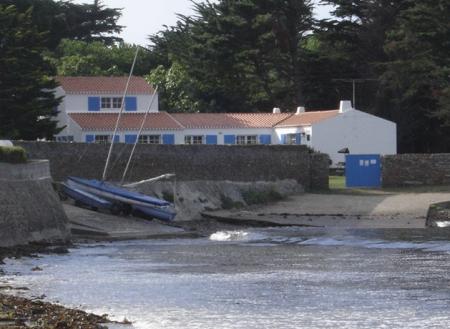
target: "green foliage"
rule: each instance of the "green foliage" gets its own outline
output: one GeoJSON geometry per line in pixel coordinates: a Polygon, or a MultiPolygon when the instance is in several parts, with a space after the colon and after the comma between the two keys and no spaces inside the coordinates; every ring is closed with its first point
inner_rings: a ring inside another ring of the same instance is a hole
{"type": "Polygon", "coordinates": [[[194,83],[187,73],[184,67],[175,61],[168,70],[161,65],[151,71],[151,72],[147,77],[147,79],[151,84],[159,86],[159,92],[165,96],[160,101],[160,111],[177,112],[197,112],[200,110],[199,101],[196,101],[192,96],[194,92],[193,87],[194,83]]]}
{"type": "Polygon", "coordinates": [[[242,192],[242,196],[247,205],[262,204],[266,204],[271,202],[275,202],[283,200],[284,198],[281,194],[273,189],[268,189],[270,190],[262,191],[250,190],[244,191],[242,192]]]}
{"type": "MultiPolygon", "coordinates": [[[[397,1],[382,0],[378,1],[362,0],[325,0],[321,2],[335,5],[334,15],[336,19],[322,21],[318,35],[320,39],[321,54],[325,54],[325,62],[335,62],[329,73],[330,77],[371,79],[357,85],[357,108],[384,117],[397,123],[398,133],[398,147],[400,152],[450,152],[450,147],[449,56],[450,23],[448,16],[450,9],[450,2],[446,0],[432,1],[403,0],[397,1]]],[[[345,98],[351,99],[351,84],[333,81],[334,88],[345,98]]]]}
{"type": "Polygon", "coordinates": [[[97,41],[110,45],[120,40],[122,40],[114,35],[122,30],[121,26],[117,25],[117,21],[121,15],[120,9],[114,8],[107,8],[98,0],[94,0],[92,4],[76,4],[69,1],[39,0],[2,0],[2,4],[6,6],[13,5],[22,13],[33,7],[32,18],[32,22],[40,32],[48,32],[48,37],[43,45],[51,49],[55,49],[59,44],[61,40],[65,38],[90,42],[97,41]]]}
{"type": "Polygon", "coordinates": [[[386,102],[390,109],[390,114],[398,123],[402,150],[409,152],[446,152],[450,151],[450,109],[449,97],[450,83],[450,23],[448,16],[450,9],[450,2],[446,0],[431,1],[427,0],[414,3],[408,8],[401,12],[395,25],[388,35],[384,48],[389,59],[382,64],[381,85],[384,97],[390,100],[386,102]]]}
{"type": "MultiPolygon", "coordinates": [[[[122,76],[129,72],[136,50],[136,46],[124,43],[120,43],[109,46],[99,41],[89,42],[63,39],[54,52],[47,53],[47,57],[57,68],[58,75],[69,76],[122,76]]],[[[141,51],[137,61],[134,73],[136,75],[142,75],[146,74],[150,71],[152,63],[150,56],[147,52],[141,51]]]]}
{"type": "Polygon", "coordinates": [[[0,33],[1,37],[0,50],[0,136],[9,139],[20,139],[33,140],[37,138],[52,138],[57,131],[56,122],[52,117],[56,114],[54,109],[59,105],[60,99],[55,98],[54,91],[57,85],[52,76],[54,72],[48,62],[44,60],[41,54],[45,50],[42,46],[45,39],[43,34],[37,31],[32,23],[30,10],[24,13],[19,13],[14,6],[0,6],[0,33]]]}
{"type": "Polygon", "coordinates": [[[27,158],[25,150],[21,147],[4,147],[0,146],[0,162],[17,163],[23,163],[27,162],[27,158]]]}
{"type": "Polygon", "coordinates": [[[224,195],[221,195],[221,205],[222,209],[228,210],[231,209],[239,209],[243,207],[244,206],[242,202],[238,202],[234,201],[230,198],[224,195]]]}
{"type": "MultiPolygon", "coordinates": [[[[153,50],[166,62],[163,75],[159,69],[159,76],[165,77],[166,82],[175,80],[175,89],[165,88],[161,94],[161,99],[171,106],[179,91],[179,87],[184,85],[182,98],[189,103],[188,109],[204,112],[251,112],[269,110],[275,105],[283,107],[294,107],[305,103],[302,86],[304,82],[302,57],[304,52],[302,41],[313,26],[311,1],[249,0],[247,1],[220,1],[216,3],[194,3],[195,16],[189,17],[181,16],[177,26],[167,29],[157,36],[151,37],[154,44],[153,50]],[[167,79],[168,72],[175,69],[178,73],[175,79],[167,79]]],[[[184,110],[185,106],[175,104],[176,108],[184,110]]]]}
{"type": "Polygon", "coordinates": [[[164,200],[172,203],[174,202],[174,196],[173,192],[165,191],[163,191],[162,194],[164,200]]]}

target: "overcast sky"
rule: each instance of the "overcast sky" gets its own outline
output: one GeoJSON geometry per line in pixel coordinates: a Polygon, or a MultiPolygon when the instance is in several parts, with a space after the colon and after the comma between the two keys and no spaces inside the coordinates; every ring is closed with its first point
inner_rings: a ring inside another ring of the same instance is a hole
{"type": "MultiPolygon", "coordinates": [[[[136,43],[144,46],[149,43],[147,39],[148,35],[156,33],[163,29],[164,24],[170,26],[175,24],[177,20],[176,13],[187,15],[193,14],[191,0],[102,0],[107,7],[116,8],[123,8],[122,12],[122,16],[118,23],[124,27],[121,36],[127,43],[136,43]]],[[[319,17],[325,17],[328,15],[330,8],[320,6],[316,11],[319,17]]],[[[74,0],[75,3],[92,3],[94,0],[74,0]]]]}

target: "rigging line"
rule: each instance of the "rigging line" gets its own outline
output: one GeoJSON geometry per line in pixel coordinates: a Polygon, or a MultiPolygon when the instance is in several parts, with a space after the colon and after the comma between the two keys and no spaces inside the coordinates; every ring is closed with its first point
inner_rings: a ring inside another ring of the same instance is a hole
{"type": "Polygon", "coordinates": [[[105,181],[109,163],[113,148],[114,144],[114,140],[117,133],[118,128],[121,117],[124,109],[125,99],[132,76],[137,59],[137,58],[139,51],[139,47],[137,47],[132,66],[131,68],[123,95],[119,114],[117,118],[114,131],[109,150],[102,177],[102,180],[105,181]]]}
{"type": "Polygon", "coordinates": [[[157,94],[158,88],[158,86],[156,86],[155,90],[146,112],[143,119],[138,133],[131,152],[126,166],[121,179],[120,185],[122,185],[125,179],[127,173],[134,153],[137,145],[139,141],[139,138],[141,134],[145,123],[154,101],[157,94]]]}

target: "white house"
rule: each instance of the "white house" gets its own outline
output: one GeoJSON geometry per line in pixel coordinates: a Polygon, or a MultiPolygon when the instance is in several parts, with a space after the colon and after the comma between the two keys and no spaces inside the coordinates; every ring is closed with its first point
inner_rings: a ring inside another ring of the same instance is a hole
{"type": "MultiPolygon", "coordinates": [[[[123,94],[127,81],[128,77],[57,77],[56,79],[60,85],[57,89],[55,93],[57,97],[63,96],[63,100],[58,109],[58,127],[67,127],[54,138],[58,141],[84,141],[81,131],[82,129],[71,117],[72,114],[88,113],[94,113],[103,115],[110,114],[116,117],[119,112],[121,107],[123,94]]],[[[142,113],[146,112],[154,93],[155,97],[150,112],[158,112],[158,96],[150,85],[142,77],[132,77],[125,100],[124,109],[126,113],[142,113]]]]}
{"type": "Polygon", "coordinates": [[[287,141],[293,140],[293,134],[300,134],[301,144],[306,144],[314,149],[329,155],[334,165],[345,161],[345,154],[338,152],[347,148],[349,152],[355,154],[377,154],[384,155],[397,153],[397,131],[395,123],[352,108],[351,101],[341,101],[339,110],[307,112],[300,108],[295,115],[280,123],[276,126],[275,130],[279,136],[288,136],[287,141]]]}
{"type": "MultiPolygon", "coordinates": [[[[339,109],[326,111],[307,111],[303,108],[298,108],[296,113],[283,113],[278,109],[274,109],[273,113],[170,113],[158,111],[157,96],[145,123],[143,131],[138,142],[152,144],[239,144],[243,145],[258,144],[282,144],[307,145],[318,151],[329,154],[334,165],[344,161],[344,155],[338,152],[344,148],[355,154],[396,154],[396,124],[369,114],[353,109],[349,101],[342,101],[339,109]]],[[[94,142],[107,142],[111,141],[120,108],[121,97],[126,81],[125,77],[67,77],[58,79],[61,85],[57,92],[65,98],[59,109],[59,125],[67,127],[55,137],[57,141],[94,142]]],[[[143,78],[133,77],[125,102],[125,111],[122,116],[115,142],[124,143],[134,143],[154,91],[143,78]]]]}

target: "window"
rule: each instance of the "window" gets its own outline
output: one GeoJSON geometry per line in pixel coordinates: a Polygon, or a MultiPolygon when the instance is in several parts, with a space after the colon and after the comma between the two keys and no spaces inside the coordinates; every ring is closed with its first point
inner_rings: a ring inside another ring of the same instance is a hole
{"type": "Polygon", "coordinates": [[[59,142],[72,142],[74,141],[74,137],[72,136],[58,136],[57,138],[56,136],[56,141],[59,142]]]}
{"type": "Polygon", "coordinates": [[[122,97],[101,97],[101,108],[104,109],[120,109],[122,104],[122,97]]]}
{"type": "Polygon", "coordinates": [[[194,144],[204,144],[204,136],[185,136],[185,144],[193,145],[194,144]]]}
{"type": "Polygon", "coordinates": [[[120,109],[122,105],[122,98],[120,97],[113,97],[112,100],[112,108],[116,109],[120,109]]]}
{"type": "Polygon", "coordinates": [[[111,136],[109,135],[95,135],[95,143],[101,143],[99,144],[109,143],[111,140],[111,136]]]}
{"type": "Polygon", "coordinates": [[[102,97],[101,100],[101,108],[103,109],[107,109],[111,108],[111,98],[107,97],[102,97]]]}
{"type": "Polygon", "coordinates": [[[311,136],[312,135],[308,134],[306,136],[307,141],[311,141],[311,136]]]}
{"type": "Polygon", "coordinates": [[[236,144],[241,145],[253,145],[257,144],[257,136],[255,135],[238,135],[236,138],[236,144]]]}
{"type": "Polygon", "coordinates": [[[138,141],[138,143],[143,144],[161,144],[161,136],[159,135],[140,135],[138,141]]]}
{"type": "Polygon", "coordinates": [[[297,135],[295,134],[287,134],[286,137],[286,144],[291,145],[296,145],[297,143],[297,135]]]}

